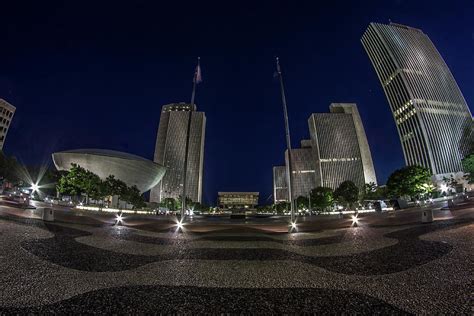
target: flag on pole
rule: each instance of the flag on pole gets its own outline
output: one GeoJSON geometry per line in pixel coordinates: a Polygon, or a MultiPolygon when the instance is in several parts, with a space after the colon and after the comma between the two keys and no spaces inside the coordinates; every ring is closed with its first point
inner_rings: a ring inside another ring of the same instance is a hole
{"type": "Polygon", "coordinates": [[[197,84],[201,82],[202,82],[201,70],[200,65],[200,61],[199,63],[200,58],[198,58],[198,63],[196,67],[194,79],[194,82],[197,84]]]}

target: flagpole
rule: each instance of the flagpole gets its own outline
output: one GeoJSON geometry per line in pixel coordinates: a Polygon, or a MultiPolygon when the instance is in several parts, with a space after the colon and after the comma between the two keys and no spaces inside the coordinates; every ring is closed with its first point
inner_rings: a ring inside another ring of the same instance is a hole
{"type": "Polygon", "coordinates": [[[191,109],[190,109],[187,123],[186,134],[185,151],[183,171],[183,179],[182,202],[181,214],[180,222],[182,223],[184,222],[186,213],[186,207],[187,185],[187,173],[188,155],[189,149],[190,133],[192,118],[192,114],[194,105],[198,73],[197,72],[199,66],[200,68],[200,57],[198,57],[198,63],[194,74],[193,81],[193,86],[191,98],[191,109]]]}
{"type": "Polygon", "coordinates": [[[288,190],[290,206],[291,214],[291,230],[295,222],[295,217],[293,201],[292,190],[292,174],[291,143],[289,125],[286,98],[284,90],[284,86],[283,81],[282,74],[278,57],[276,57],[276,62],[277,72],[279,79],[280,84],[281,96],[283,107],[285,125],[286,139],[288,155],[288,190]]]}

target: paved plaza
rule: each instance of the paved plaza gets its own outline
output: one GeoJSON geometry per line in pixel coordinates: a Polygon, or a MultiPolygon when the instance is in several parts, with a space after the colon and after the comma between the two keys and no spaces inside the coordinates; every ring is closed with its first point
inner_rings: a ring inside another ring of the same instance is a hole
{"type": "Polygon", "coordinates": [[[298,233],[286,234],[285,218],[273,218],[242,222],[196,219],[179,234],[170,219],[126,216],[122,226],[113,226],[113,215],[99,215],[85,212],[57,211],[56,222],[42,222],[37,211],[0,206],[0,314],[58,313],[63,314],[94,313],[263,313],[302,313],[431,314],[435,313],[472,314],[471,304],[473,260],[474,214],[473,204],[454,209],[434,211],[434,223],[422,224],[419,209],[398,212],[394,215],[386,213],[361,216],[356,226],[349,216],[341,219],[317,216],[299,220],[298,233]]]}

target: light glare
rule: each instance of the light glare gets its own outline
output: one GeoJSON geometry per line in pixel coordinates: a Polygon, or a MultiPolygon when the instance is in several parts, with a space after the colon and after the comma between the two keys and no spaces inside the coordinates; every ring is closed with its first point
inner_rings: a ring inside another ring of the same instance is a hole
{"type": "Polygon", "coordinates": [[[359,221],[359,220],[357,215],[352,215],[352,224],[353,224],[357,225],[359,221]]]}
{"type": "Polygon", "coordinates": [[[31,186],[32,193],[37,191],[39,190],[39,186],[38,183],[32,183],[31,186]]]}

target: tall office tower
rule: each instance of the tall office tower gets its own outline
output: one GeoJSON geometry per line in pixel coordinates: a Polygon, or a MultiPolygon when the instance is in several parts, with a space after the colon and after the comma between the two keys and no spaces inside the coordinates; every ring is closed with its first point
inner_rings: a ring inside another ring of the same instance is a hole
{"type": "Polygon", "coordinates": [[[17,108],[6,101],[2,99],[0,99],[0,150],[3,150],[3,147],[8,130],[14,114],[16,109],[17,108]]]}
{"type": "MultiPolygon", "coordinates": [[[[316,187],[316,182],[314,162],[311,147],[307,147],[303,148],[295,148],[291,149],[291,160],[292,166],[291,168],[293,176],[292,177],[292,190],[293,200],[300,196],[309,196],[310,191],[316,187]]],[[[288,149],[285,152],[285,164],[287,169],[286,172],[288,172],[289,161],[288,156],[288,149]]],[[[304,144],[304,141],[301,142],[304,144]]]]}
{"type": "Polygon", "coordinates": [[[150,197],[150,202],[159,202],[168,197],[174,198],[178,198],[182,195],[183,189],[183,173],[185,152],[187,122],[191,115],[191,123],[187,167],[187,182],[186,195],[195,202],[201,202],[202,194],[203,163],[204,153],[205,132],[206,118],[204,112],[198,112],[195,105],[183,103],[174,103],[172,104],[164,105],[162,109],[156,141],[154,161],[167,167],[167,170],[161,181],[151,190],[150,197]]]}
{"type": "Polygon", "coordinates": [[[274,166],[273,169],[273,195],[274,203],[276,204],[282,202],[288,202],[289,200],[288,190],[287,183],[287,171],[286,166],[274,166]]]}
{"type": "MultiPolygon", "coordinates": [[[[316,187],[316,183],[314,161],[312,153],[311,140],[301,140],[301,148],[295,148],[291,150],[292,154],[292,169],[293,177],[292,188],[293,198],[296,198],[300,196],[308,196],[311,190],[316,187]]],[[[273,177],[274,203],[289,201],[288,184],[288,149],[285,152],[285,166],[277,166],[273,167],[273,177]]]]}
{"type": "Polygon", "coordinates": [[[362,122],[359,115],[356,104],[350,103],[334,103],[330,105],[330,113],[318,113],[312,114],[308,120],[309,127],[312,143],[312,152],[315,165],[315,176],[316,186],[320,186],[329,187],[333,189],[337,188],[342,182],[348,180],[352,181],[361,189],[365,183],[373,182],[377,184],[370,151],[362,122]]]}
{"type": "Polygon", "coordinates": [[[330,106],[330,113],[342,113],[351,114],[355,128],[364,172],[364,179],[365,183],[373,183],[377,184],[377,181],[371,153],[362,121],[356,104],[352,103],[332,103],[330,106]]]}
{"type": "Polygon", "coordinates": [[[469,142],[474,138],[472,115],[460,90],[450,70],[428,36],[418,29],[394,23],[388,25],[375,23],[371,23],[361,39],[363,45],[375,69],[387,97],[398,131],[407,165],[421,165],[431,170],[434,175],[458,172],[462,170],[461,160],[467,154],[469,142]]]}

